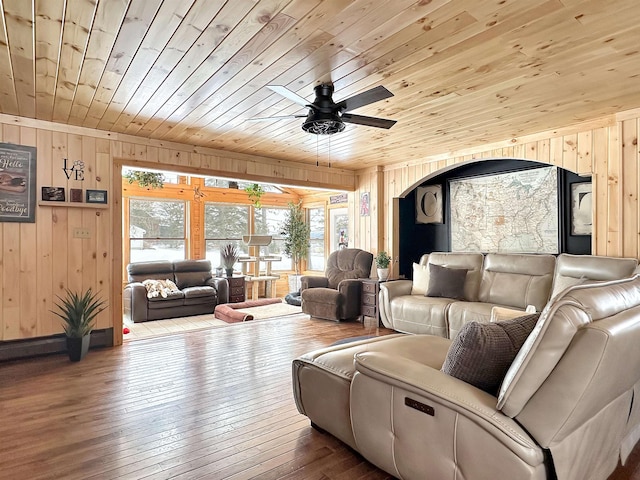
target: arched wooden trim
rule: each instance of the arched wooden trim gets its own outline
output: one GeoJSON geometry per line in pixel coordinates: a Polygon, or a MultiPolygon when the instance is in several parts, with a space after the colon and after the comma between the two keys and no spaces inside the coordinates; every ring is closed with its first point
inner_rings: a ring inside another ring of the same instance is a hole
{"type": "MultiPolygon", "coordinates": [[[[404,190],[397,198],[404,198],[419,186],[430,179],[443,174],[444,173],[455,170],[463,166],[478,163],[494,160],[515,161],[524,161],[530,163],[537,163],[543,166],[557,166],[557,165],[533,159],[509,157],[492,157],[488,158],[476,158],[446,166],[446,167],[437,170],[430,173],[424,177],[416,181],[404,190]]],[[[557,167],[569,171],[578,174],[578,172],[570,170],[560,166],[557,167]]]]}

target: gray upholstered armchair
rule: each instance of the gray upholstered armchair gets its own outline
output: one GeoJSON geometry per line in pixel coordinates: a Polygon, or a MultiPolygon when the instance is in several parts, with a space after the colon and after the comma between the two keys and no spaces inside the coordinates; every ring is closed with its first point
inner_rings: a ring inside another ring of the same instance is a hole
{"type": "Polygon", "coordinates": [[[302,276],[301,284],[302,311],[313,317],[337,321],[357,318],[360,314],[361,283],[359,279],[369,277],[374,256],[369,252],[354,248],[346,248],[331,253],[328,259],[324,277],[316,276],[302,276]]]}

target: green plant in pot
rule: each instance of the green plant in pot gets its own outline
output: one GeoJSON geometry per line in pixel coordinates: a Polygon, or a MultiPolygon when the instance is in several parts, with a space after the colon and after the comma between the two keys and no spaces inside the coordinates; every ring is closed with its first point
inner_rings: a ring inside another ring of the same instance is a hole
{"type": "Polygon", "coordinates": [[[71,361],[78,361],[82,359],[88,351],[90,342],[90,335],[94,327],[94,320],[97,315],[106,308],[105,302],[98,297],[98,293],[94,293],[90,287],[82,295],[67,289],[65,298],[57,296],[61,303],[55,303],[59,311],[51,311],[62,319],[65,333],[67,337],[67,349],[69,357],[71,361]]]}
{"type": "Polygon", "coordinates": [[[137,182],[140,187],[159,188],[163,188],[164,182],[164,176],[162,173],[154,172],[149,172],[143,171],[133,170],[123,174],[123,177],[127,179],[130,184],[137,182]]]}
{"type": "Polygon", "coordinates": [[[233,269],[235,264],[239,257],[239,251],[236,245],[232,244],[227,244],[222,247],[220,254],[221,261],[225,269],[227,277],[233,277],[233,269]]]}
{"type": "Polygon", "coordinates": [[[386,251],[381,251],[373,258],[376,264],[377,270],[377,274],[380,281],[387,281],[389,274],[389,267],[391,259],[390,258],[386,251]]]}
{"type": "Polygon", "coordinates": [[[259,184],[255,183],[248,186],[244,189],[247,193],[249,198],[253,203],[256,208],[261,208],[262,206],[261,201],[261,197],[264,195],[265,191],[263,187],[259,184]]]}
{"type": "Polygon", "coordinates": [[[294,265],[295,275],[293,285],[290,281],[290,288],[293,291],[299,291],[299,279],[300,275],[301,261],[307,258],[310,246],[310,227],[305,221],[305,214],[302,205],[302,201],[297,203],[289,202],[288,205],[289,209],[281,233],[284,239],[284,253],[291,258],[294,265]]]}

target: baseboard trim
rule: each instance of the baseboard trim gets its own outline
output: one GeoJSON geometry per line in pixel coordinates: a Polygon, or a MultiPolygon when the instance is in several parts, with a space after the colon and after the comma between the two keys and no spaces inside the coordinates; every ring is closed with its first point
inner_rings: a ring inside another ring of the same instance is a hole
{"type": "MultiPolygon", "coordinates": [[[[34,357],[53,354],[66,353],[66,336],[63,334],[49,336],[0,342],[0,362],[11,360],[34,357]]],[[[94,330],[91,334],[90,349],[113,346],[113,328],[94,330]]]]}

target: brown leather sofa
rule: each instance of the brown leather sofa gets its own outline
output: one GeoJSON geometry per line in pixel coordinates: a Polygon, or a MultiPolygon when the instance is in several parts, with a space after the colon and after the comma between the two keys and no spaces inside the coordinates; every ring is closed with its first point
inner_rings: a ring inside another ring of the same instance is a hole
{"type": "Polygon", "coordinates": [[[546,305],[508,369],[495,396],[441,370],[453,341],[439,336],[398,334],[334,346],[306,354],[293,362],[293,388],[298,410],[309,417],[313,425],[330,433],[355,449],[371,462],[392,475],[407,480],[462,478],[466,480],[504,479],[533,480],[605,480],[616,467],[619,459],[623,464],[640,437],[640,275],[625,279],[566,287],[546,305]]]}
{"type": "Polygon", "coordinates": [[[362,284],[358,279],[370,277],[373,260],[373,254],[364,250],[353,248],[345,248],[331,253],[328,258],[324,277],[318,276],[302,276],[301,281],[301,291],[302,311],[312,317],[337,321],[353,319],[360,316],[360,305],[362,284]]]}
{"type": "Polygon", "coordinates": [[[212,276],[210,260],[195,260],[155,261],[131,263],[127,266],[128,278],[129,283],[124,288],[124,314],[127,321],[138,322],[203,314],[213,313],[216,305],[228,302],[228,284],[226,279],[212,276]],[[167,280],[173,281],[180,291],[172,293],[165,298],[161,296],[148,298],[146,288],[142,282],[146,280],[167,280]]]}

